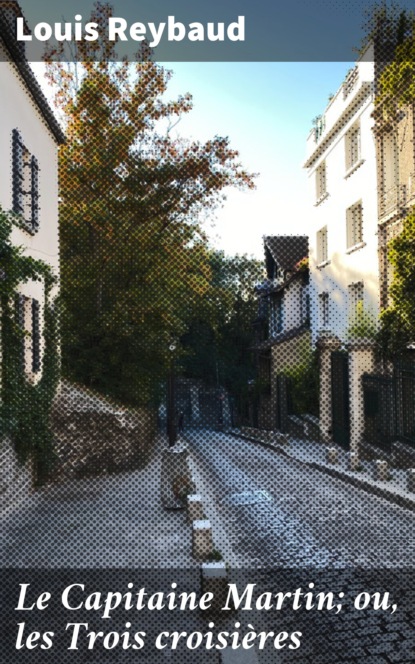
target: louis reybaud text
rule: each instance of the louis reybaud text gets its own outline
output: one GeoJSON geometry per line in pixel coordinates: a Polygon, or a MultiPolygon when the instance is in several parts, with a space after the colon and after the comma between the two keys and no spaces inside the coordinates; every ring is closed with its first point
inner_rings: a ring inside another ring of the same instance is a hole
{"type": "MultiPolygon", "coordinates": [[[[109,17],[106,38],[110,41],[147,41],[150,47],[157,47],[163,38],[170,42],[187,40],[191,42],[216,41],[245,41],[245,16],[238,16],[236,21],[226,24],[222,22],[209,22],[205,24],[198,22],[185,24],[177,20],[175,16],[168,16],[166,21],[157,23],[151,22],[146,23],[136,22],[129,24],[124,18],[116,17],[109,17]]],[[[74,22],[66,22],[56,23],[40,22],[35,25],[31,34],[26,34],[24,21],[22,17],[17,18],[16,31],[18,41],[31,41],[35,40],[43,42],[53,39],[60,42],[83,41],[93,42],[101,38],[99,25],[95,22],[84,23],[81,15],[77,14],[74,18],[74,22]]]]}

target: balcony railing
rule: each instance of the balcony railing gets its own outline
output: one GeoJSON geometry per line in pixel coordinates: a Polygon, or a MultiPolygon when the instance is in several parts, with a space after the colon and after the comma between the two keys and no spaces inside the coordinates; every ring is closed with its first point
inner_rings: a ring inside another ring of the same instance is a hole
{"type": "Polygon", "coordinates": [[[379,199],[379,216],[382,217],[393,213],[406,205],[408,198],[407,185],[396,185],[381,193],[379,199]]]}
{"type": "Polygon", "coordinates": [[[356,85],[358,78],[358,66],[355,66],[348,74],[343,84],[343,98],[346,99],[356,85]]]}

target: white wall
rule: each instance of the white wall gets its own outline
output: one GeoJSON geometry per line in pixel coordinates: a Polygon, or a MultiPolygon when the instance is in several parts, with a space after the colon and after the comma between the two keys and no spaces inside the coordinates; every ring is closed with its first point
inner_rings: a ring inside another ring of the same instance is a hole
{"type": "Polygon", "coordinates": [[[4,210],[12,210],[12,129],[19,129],[26,147],[39,161],[40,224],[38,232],[32,236],[27,232],[19,229],[14,229],[12,239],[16,244],[25,246],[29,255],[47,261],[58,275],[59,257],[58,228],[58,147],[56,142],[14,66],[7,62],[0,62],[0,75],[2,95],[0,107],[0,152],[2,159],[2,176],[0,180],[0,204],[4,210]]]}
{"type": "Polygon", "coordinates": [[[302,301],[302,295],[304,287],[300,280],[295,280],[284,290],[284,318],[283,331],[287,332],[298,327],[305,322],[305,311],[304,306],[305,302],[302,301]]]}
{"type": "MultiPolygon", "coordinates": [[[[348,308],[348,284],[363,281],[365,308],[377,316],[379,309],[378,257],[377,250],[377,188],[375,138],[372,131],[373,89],[359,106],[345,113],[343,105],[338,106],[344,114],[330,120],[331,126],[337,129],[322,151],[318,144],[308,156],[308,185],[311,283],[310,287],[313,342],[322,326],[319,317],[319,293],[329,292],[329,323],[326,327],[344,341],[350,319],[348,308]],[[346,231],[346,210],[360,199],[363,206],[363,238],[364,246],[350,253],[347,252],[346,231]],[[361,158],[364,162],[346,179],[345,137],[347,131],[360,120],[361,134],[361,158]],[[326,225],[328,232],[328,265],[317,267],[316,244],[316,233],[326,225]],[[316,206],[316,169],[325,159],[328,197],[316,206]]],[[[373,70],[368,63],[362,63],[366,79],[373,70]]],[[[320,145],[325,143],[323,134],[320,145]]],[[[357,87],[355,97],[360,93],[357,87]]]]}
{"type": "MultiPolygon", "coordinates": [[[[0,107],[0,151],[2,167],[2,174],[0,180],[0,206],[5,211],[11,211],[13,206],[12,187],[12,130],[18,129],[25,145],[31,154],[37,158],[39,165],[39,230],[33,235],[20,228],[14,228],[12,234],[12,242],[16,245],[24,247],[26,253],[36,259],[40,259],[51,266],[55,275],[59,280],[58,194],[58,148],[57,143],[14,65],[8,62],[0,62],[0,74],[2,97],[0,107]]],[[[36,298],[40,304],[40,317],[41,331],[43,326],[44,288],[41,282],[29,282],[21,284],[19,291],[29,298],[36,298]]],[[[28,369],[28,378],[34,381],[40,377],[40,372],[33,376],[28,369]]],[[[58,292],[58,284],[52,293],[52,297],[58,292]]],[[[30,367],[29,360],[26,367],[30,367]]]]}

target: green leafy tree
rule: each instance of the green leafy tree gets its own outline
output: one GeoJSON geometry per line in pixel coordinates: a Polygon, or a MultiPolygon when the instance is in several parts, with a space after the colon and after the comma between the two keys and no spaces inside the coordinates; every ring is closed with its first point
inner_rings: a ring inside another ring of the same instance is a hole
{"type": "Polygon", "coordinates": [[[52,432],[50,426],[50,413],[60,373],[56,303],[49,298],[55,280],[50,267],[44,262],[27,255],[22,248],[14,245],[11,240],[13,225],[16,220],[12,214],[7,214],[0,209],[0,248],[1,266],[0,275],[1,343],[2,365],[0,411],[0,433],[10,436],[19,462],[23,464],[30,459],[33,465],[33,474],[35,483],[42,483],[53,465],[54,457],[52,432]],[[23,346],[25,334],[17,317],[15,304],[19,286],[28,281],[40,281],[44,284],[45,298],[43,336],[44,344],[41,379],[33,385],[25,375],[23,346]]]}
{"type": "Polygon", "coordinates": [[[201,378],[208,384],[224,386],[233,397],[239,409],[243,409],[243,403],[248,395],[248,381],[254,377],[254,369],[251,348],[254,342],[252,324],[257,314],[257,301],[254,294],[254,285],[263,278],[263,262],[245,255],[226,256],[222,251],[212,251],[210,255],[211,278],[209,288],[183,340],[187,353],[182,362],[183,370],[188,377],[201,378]]]}
{"type": "MultiPolygon", "coordinates": [[[[61,193],[60,224],[63,304],[65,308],[63,323],[63,368],[67,376],[130,404],[147,404],[155,397],[157,386],[168,369],[170,340],[184,335],[202,299],[209,292],[212,269],[206,240],[200,221],[202,214],[220,205],[227,187],[252,188],[253,180],[238,161],[238,153],[231,148],[227,138],[215,137],[205,143],[173,138],[169,128],[193,107],[189,94],[172,101],[164,101],[171,73],[150,60],[135,63],[111,62],[112,52],[102,45],[97,62],[97,44],[83,44],[79,54],[82,64],[71,67],[49,59],[49,78],[58,85],[57,100],[66,123],[67,141],[60,155],[60,179],[61,193]]],[[[105,22],[111,11],[108,5],[97,4],[93,20],[105,22]]]]}
{"type": "Polygon", "coordinates": [[[349,340],[368,339],[374,339],[377,332],[377,322],[373,312],[366,308],[365,307],[363,301],[359,301],[356,306],[355,310],[350,318],[347,330],[346,335],[349,340]]]}
{"type": "Polygon", "coordinates": [[[381,348],[386,356],[391,357],[405,351],[407,344],[414,341],[415,332],[415,301],[414,297],[415,287],[415,208],[413,208],[404,219],[402,232],[390,242],[388,256],[394,271],[393,281],[390,290],[392,304],[381,313],[381,326],[379,337],[381,348]]]}

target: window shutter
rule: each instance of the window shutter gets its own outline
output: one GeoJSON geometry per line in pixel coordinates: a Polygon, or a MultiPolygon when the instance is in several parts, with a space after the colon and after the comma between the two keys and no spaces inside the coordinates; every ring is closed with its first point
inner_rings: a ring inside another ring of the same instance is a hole
{"type": "Polygon", "coordinates": [[[353,246],[353,211],[349,208],[346,213],[347,238],[347,248],[349,248],[353,246]]]}
{"type": "Polygon", "coordinates": [[[24,371],[25,361],[25,343],[24,332],[25,328],[24,324],[25,322],[25,295],[17,294],[15,298],[15,319],[16,325],[20,334],[18,343],[19,363],[21,371],[24,371]]]}
{"type": "Polygon", "coordinates": [[[358,128],[357,133],[357,161],[360,159],[361,155],[361,137],[360,128],[358,128]]]}
{"type": "Polygon", "coordinates": [[[40,329],[39,302],[33,298],[32,303],[32,370],[34,373],[39,372],[40,368],[40,329]]]}
{"type": "Polygon", "coordinates": [[[322,231],[322,259],[323,261],[327,261],[328,257],[327,236],[327,227],[325,227],[322,231]]]}
{"type": "Polygon", "coordinates": [[[24,214],[23,201],[23,192],[22,188],[23,182],[23,156],[24,148],[19,131],[15,128],[12,133],[12,176],[13,198],[13,211],[18,214],[24,214]]]}
{"type": "Polygon", "coordinates": [[[33,230],[38,230],[39,224],[39,168],[37,159],[33,155],[30,162],[31,174],[31,222],[33,230]]]}

